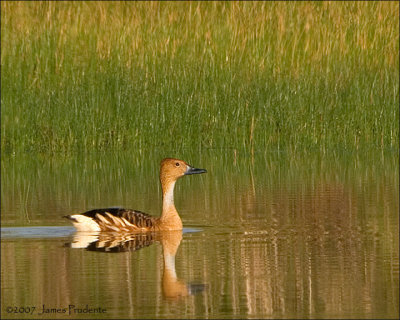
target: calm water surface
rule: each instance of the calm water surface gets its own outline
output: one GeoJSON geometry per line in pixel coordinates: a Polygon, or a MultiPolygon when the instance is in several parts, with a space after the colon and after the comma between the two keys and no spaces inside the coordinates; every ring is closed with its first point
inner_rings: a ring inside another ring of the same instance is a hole
{"type": "Polygon", "coordinates": [[[397,152],[346,153],[291,155],[283,153],[249,154],[228,150],[190,154],[132,153],[59,156],[50,157],[38,155],[4,156],[1,165],[1,201],[2,223],[1,260],[1,318],[325,318],[399,318],[399,178],[397,152]],[[186,160],[192,165],[208,169],[208,174],[182,178],[176,185],[175,203],[184,223],[184,232],[123,235],[77,233],[62,216],[98,207],[121,206],[140,210],[155,215],[160,214],[161,192],[158,181],[158,168],[161,158],[172,155],[186,160]]]}

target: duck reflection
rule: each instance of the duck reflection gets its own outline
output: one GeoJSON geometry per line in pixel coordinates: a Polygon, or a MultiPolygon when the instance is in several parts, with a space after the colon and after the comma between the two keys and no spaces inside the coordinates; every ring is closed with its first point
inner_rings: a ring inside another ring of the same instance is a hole
{"type": "Polygon", "coordinates": [[[83,248],[89,251],[94,251],[110,253],[114,253],[132,251],[136,251],[151,245],[156,242],[161,242],[163,254],[163,267],[162,288],[163,296],[167,299],[176,300],[181,298],[199,293],[205,290],[206,284],[186,284],[185,281],[178,279],[175,267],[175,259],[176,253],[180,245],[182,238],[182,231],[167,231],[169,232],[139,233],[135,234],[107,233],[100,232],[94,233],[76,232],[73,236],[72,242],[64,245],[73,248],[83,248]]]}

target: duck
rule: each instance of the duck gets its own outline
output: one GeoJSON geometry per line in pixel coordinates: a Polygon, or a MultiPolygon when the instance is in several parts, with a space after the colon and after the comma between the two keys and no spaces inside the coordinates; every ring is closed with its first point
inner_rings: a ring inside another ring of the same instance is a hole
{"type": "Polygon", "coordinates": [[[206,173],[207,169],[201,169],[193,167],[184,161],[173,158],[166,158],[161,161],[160,168],[160,181],[162,189],[162,212],[160,217],[155,217],[140,211],[136,210],[121,208],[113,208],[95,209],[87,211],[83,213],[68,215],[63,217],[70,220],[77,231],[96,232],[102,231],[115,232],[137,232],[182,230],[183,226],[182,221],[174,205],[174,189],[176,181],[183,176],[189,175],[206,173]]]}

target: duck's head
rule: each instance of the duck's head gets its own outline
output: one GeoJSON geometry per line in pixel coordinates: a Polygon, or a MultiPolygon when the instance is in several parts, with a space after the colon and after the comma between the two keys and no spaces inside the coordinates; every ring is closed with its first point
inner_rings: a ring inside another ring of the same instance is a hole
{"type": "Polygon", "coordinates": [[[191,166],[182,160],[171,158],[166,158],[161,161],[160,174],[160,178],[162,182],[170,182],[175,181],[179,178],[185,175],[198,174],[207,172],[208,170],[195,168],[191,166]]]}

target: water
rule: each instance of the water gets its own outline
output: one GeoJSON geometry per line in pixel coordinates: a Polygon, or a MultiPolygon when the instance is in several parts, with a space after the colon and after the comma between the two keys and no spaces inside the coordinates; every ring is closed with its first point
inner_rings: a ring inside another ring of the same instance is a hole
{"type": "Polygon", "coordinates": [[[351,154],[337,152],[330,155],[309,154],[263,153],[248,154],[232,150],[211,150],[198,154],[184,153],[176,156],[188,160],[192,165],[208,169],[207,174],[182,178],[176,185],[175,203],[184,223],[183,232],[122,236],[99,234],[78,234],[62,216],[98,207],[119,206],[137,209],[155,215],[160,213],[161,193],[158,183],[158,162],[165,155],[154,152],[142,153],[76,155],[51,157],[38,155],[8,156],[2,158],[1,205],[2,214],[1,271],[1,318],[305,318],[397,318],[399,314],[399,205],[398,156],[395,152],[351,154]]]}

